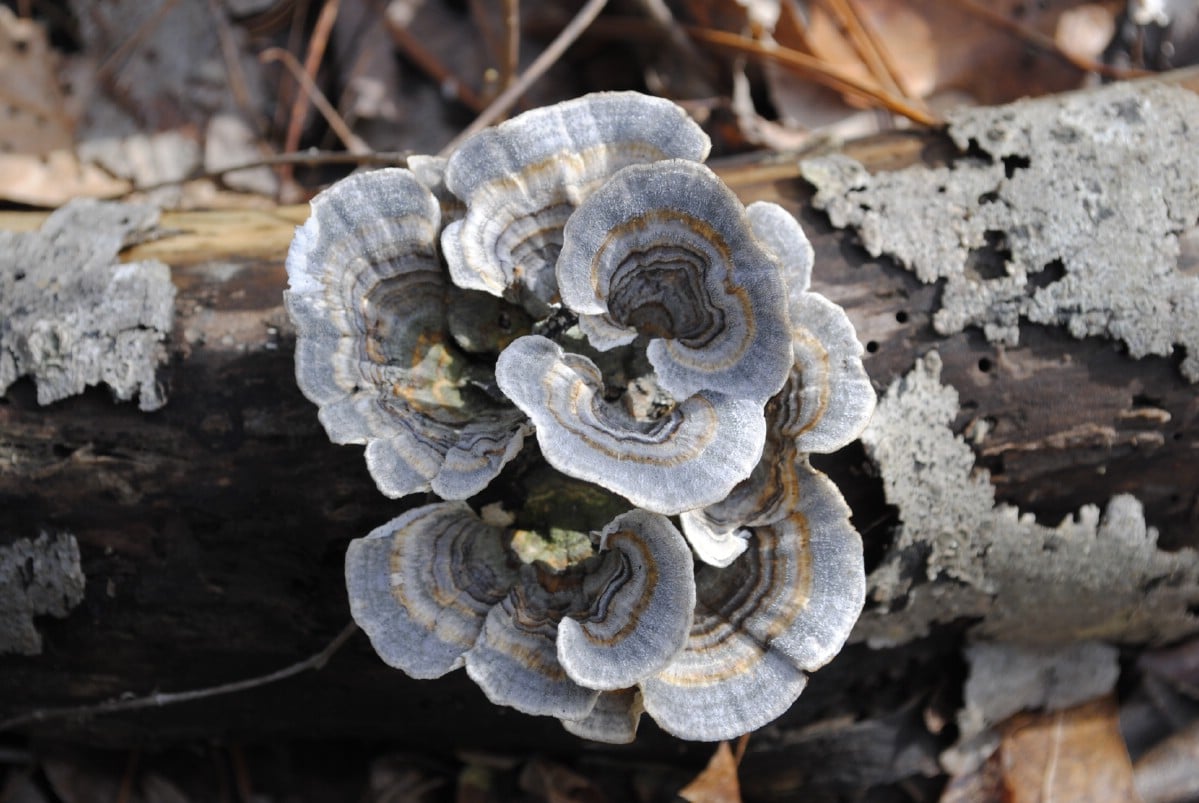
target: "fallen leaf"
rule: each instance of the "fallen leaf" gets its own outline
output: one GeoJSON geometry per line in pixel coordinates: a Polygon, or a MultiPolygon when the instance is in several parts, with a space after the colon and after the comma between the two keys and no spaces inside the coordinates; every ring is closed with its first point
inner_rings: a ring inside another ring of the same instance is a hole
{"type": "Polygon", "coordinates": [[[741,799],[737,770],[737,762],[728,742],[721,742],[704,770],[690,783],[678,792],[678,796],[692,803],[740,803],[741,799]]]}
{"type": "Polygon", "coordinates": [[[1118,710],[1114,697],[1110,695],[1073,708],[1049,713],[1018,714],[1001,725],[1002,740],[997,754],[1002,771],[1006,799],[1014,803],[1129,803],[1139,800],[1133,784],[1132,765],[1118,727],[1118,710]]]}
{"type": "Polygon", "coordinates": [[[45,31],[31,20],[19,18],[9,9],[0,5],[0,74],[5,78],[0,87],[0,153],[44,154],[54,150],[69,147],[72,141],[71,122],[64,108],[64,97],[56,77],[57,65],[56,53],[50,48],[45,31]]]}
{"type": "Polygon", "coordinates": [[[980,766],[967,772],[952,777],[947,784],[938,803],[1005,803],[1002,772],[998,755],[993,755],[980,766]]]}
{"type": "Polygon", "coordinates": [[[97,166],[80,162],[73,152],[66,150],[57,150],[43,155],[0,153],[0,198],[33,206],[50,207],[61,206],[73,198],[82,196],[103,198],[121,195],[130,189],[130,183],[115,178],[97,166]]]}
{"type": "Polygon", "coordinates": [[[1115,33],[1116,27],[1115,17],[1112,10],[1097,4],[1085,4],[1065,11],[1059,18],[1054,36],[1056,44],[1065,51],[1077,57],[1099,60],[1115,33]]]}

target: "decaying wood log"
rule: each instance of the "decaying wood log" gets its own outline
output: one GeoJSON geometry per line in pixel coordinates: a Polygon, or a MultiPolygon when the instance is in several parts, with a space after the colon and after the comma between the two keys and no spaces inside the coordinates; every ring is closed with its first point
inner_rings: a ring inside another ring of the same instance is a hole
{"type": "MultiPolygon", "coordinates": [[[[0,658],[0,718],[41,706],[77,705],[122,695],[194,688],[270,671],[320,650],[349,620],[342,577],[344,545],[413,504],[382,498],[367,474],[359,447],[331,446],[292,377],[293,332],[281,304],[286,246],[307,208],[289,207],[266,211],[167,213],[154,240],[127,250],[123,260],[159,259],[169,265],[177,297],[163,382],[168,402],[153,413],[113,400],[104,388],[39,407],[32,381],[20,380],[0,401],[0,539],[32,538],[44,530],[70,532],[79,542],[87,584],[83,602],[64,619],[38,618],[42,654],[0,658]]],[[[945,337],[931,327],[940,291],[885,258],[870,258],[851,231],[836,230],[813,205],[793,154],[726,163],[719,171],[746,202],[765,199],[781,203],[799,217],[817,249],[814,288],[845,307],[867,349],[866,366],[877,389],[884,390],[934,347],[944,364],[941,381],[961,394],[955,433],[986,423],[989,435],[976,450],[977,465],[989,470],[999,498],[1049,524],[1120,493],[1136,494],[1167,549],[1199,545],[1197,472],[1199,395],[1179,374],[1177,357],[1130,358],[1120,344],[1097,338],[1078,340],[1058,328],[1023,324],[1018,347],[992,346],[975,328],[945,337]]],[[[554,723],[493,708],[459,671],[438,682],[415,682],[380,664],[359,634],[325,669],[248,693],[154,711],[32,726],[41,737],[124,744],[199,736],[387,736],[425,746],[576,746],[554,723]]],[[[854,646],[817,675],[783,726],[875,705],[878,749],[890,749],[916,716],[906,704],[940,684],[958,644],[955,627],[887,653],[854,646]],[[876,672],[871,699],[857,696],[876,672]]],[[[842,487],[867,544],[868,569],[884,556],[895,518],[872,464],[857,444],[819,463],[842,487]]],[[[872,171],[914,164],[944,164],[959,152],[939,134],[912,132],[877,137],[844,150],[872,171]]],[[[39,214],[4,213],[0,229],[31,230],[42,222],[39,214]]],[[[636,749],[648,754],[675,749],[648,724],[636,749]]],[[[775,767],[777,785],[804,773],[793,765],[775,767]]]]}

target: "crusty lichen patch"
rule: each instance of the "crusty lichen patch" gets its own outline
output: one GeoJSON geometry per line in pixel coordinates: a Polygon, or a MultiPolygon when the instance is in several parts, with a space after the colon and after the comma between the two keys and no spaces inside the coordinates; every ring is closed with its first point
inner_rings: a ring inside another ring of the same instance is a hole
{"type": "Polygon", "coordinates": [[[29,375],[36,381],[38,403],[47,404],[81,392],[89,385],[107,384],[118,399],[129,400],[137,393],[141,410],[156,410],[166,402],[164,391],[156,379],[156,369],[167,357],[163,342],[172,330],[175,292],[167,265],[154,261],[119,264],[116,257],[121,248],[141,238],[158,223],[158,210],[149,206],[75,200],[53,213],[39,231],[30,233],[0,232],[0,396],[21,376],[29,375]]]}
{"type": "Polygon", "coordinates": [[[1145,83],[1121,83],[1093,92],[1021,102],[1002,107],[960,110],[949,115],[949,134],[962,149],[974,146],[989,158],[966,158],[949,168],[916,167],[871,176],[856,161],[840,155],[803,162],[802,175],[819,189],[813,204],[827,211],[835,227],[854,226],[871,255],[889,254],[928,284],[942,278],[947,283],[933,325],[947,335],[977,324],[991,341],[1016,344],[1019,319],[1066,326],[1074,336],[1104,335],[1124,342],[1132,356],[1169,355],[1176,345],[1187,349],[1181,370],[1190,381],[1199,381],[1199,279],[1179,271],[1180,239],[1199,224],[1198,95],[1179,88],[1145,83]],[[1006,259],[999,277],[972,269],[973,256],[986,251],[1006,259]]]}
{"type": "Polygon", "coordinates": [[[1097,507],[1088,505],[1053,529],[1007,505],[996,505],[988,473],[975,467],[973,451],[950,427],[958,408],[958,393],[940,382],[941,360],[933,351],[887,390],[861,440],[881,471],[887,500],[898,508],[901,524],[892,548],[868,579],[868,595],[875,605],[862,616],[852,638],[878,646],[896,645],[928,633],[932,625],[973,617],[972,637],[1034,644],[1056,644],[1092,639],[1122,642],[1164,642],[1199,629],[1199,618],[1188,610],[1199,604],[1199,554],[1188,548],[1169,554],[1157,548],[1157,530],[1146,526],[1140,502],[1128,495],[1113,496],[1102,515],[1097,507]]]}
{"type": "Polygon", "coordinates": [[[34,615],[66,616],[83,598],[85,579],[80,563],[80,554],[75,538],[67,533],[52,534],[41,533],[36,540],[22,539],[0,548],[0,654],[12,653],[34,655],[41,653],[42,641],[34,623],[34,615]]]}

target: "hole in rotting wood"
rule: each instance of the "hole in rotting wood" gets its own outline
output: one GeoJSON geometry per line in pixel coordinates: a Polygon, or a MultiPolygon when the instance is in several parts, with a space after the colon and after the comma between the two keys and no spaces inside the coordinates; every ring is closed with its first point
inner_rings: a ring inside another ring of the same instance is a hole
{"type": "Polygon", "coordinates": [[[1007,263],[1011,257],[1011,253],[1007,246],[1007,237],[1005,232],[997,230],[988,230],[984,232],[985,244],[981,247],[970,251],[967,257],[965,266],[967,273],[982,281],[1004,278],[1007,274],[1007,263]]]}
{"type": "Polygon", "coordinates": [[[876,340],[871,340],[866,343],[865,349],[868,353],[873,354],[878,352],[879,348],[879,344],[876,340]]]}
{"type": "Polygon", "coordinates": [[[985,373],[989,373],[993,367],[993,363],[991,359],[986,357],[983,357],[978,360],[977,366],[980,372],[985,373]]]}
{"type": "Polygon", "coordinates": [[[1055,259],[1048,263],[1039,271],[1033,272],[1028,275],[1027,281],[1029,285],[1035,288],[1044,288],[1059,281],[1064,278],[1066,271],[1064,263],[1059,259],[1055,259]]]}
{"type": "Polygon", "coordinates": [[[1018,155],[1010,155],[1001,158],[1004,167],[1005,177],[1011,180],[1017,169],[1024,169],[1030,167],[1031,163],[1030,158],[1018,155]]]}
{"type": "Polygon", "coordinates": [[[909,320],[909,315],[906,310],[901,310],[895,313],[895,319],[898,323],[902,324],[906,324],[909,320]]]}

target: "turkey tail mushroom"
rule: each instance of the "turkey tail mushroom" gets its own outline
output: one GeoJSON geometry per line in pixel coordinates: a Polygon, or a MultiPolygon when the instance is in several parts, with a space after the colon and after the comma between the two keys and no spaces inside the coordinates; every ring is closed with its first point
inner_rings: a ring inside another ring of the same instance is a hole
{"type": "Polygon", "coordinates": [[[495,375],[501,390],[531,417],[544,458],[562,473],[598,484],[624,496],[637,506],[669,516],[724,499],[733,486],[748,475],[758,461],[766,433],[762,405],[708,391],[691,396],[658,418],[638,418],[622,407],[605,400],[603,377],[588,357],[564,352],[561,346],[543,337],[532,335],[515,340],[499,357],[495,375]]]}
{"type": "Polygon", "coordinates": [[[709,139],[682,109],[666,100],[625,92],[596,94],[523,114],[473,137],[448,158],[410,156],[409,167],[356,174],[317,195],[288,252],[286,306],[297,328],[296,378],[333,442],[363,444],[370,475],[388,497],[431,491],[445,501],[414,508],[349,545],[344,566],[351,611],[383,661],[421,679],[463,668],[491,701],[526,713],[558,717],[570,733],[604,742],[631,742],[643,711],[681,739],[727,740],[782,716],[817,669],[840,650],[865,602],[863,548],[838,489],[809,464],[808,453],[840,449],[860,434],[876,403],[855,332],[843,310],[810,289],[813,251],[797,221],[779,205],[742,203],[705,165],[709,139]],[[467,503],[507,469],[481,519],[467,503]],[[514,459],[534,431],[539,448],[514,459]]]}
{"type": "Polygon", "coordinates": [[[700,567],[696,574],[697,594],[696,616],[686,648],[666,669],[642,685],[646,711],[667,731],[682,738],[707,741],[731,738],[762,726],[783,714],[804,688],[807,674],[825,664],[842,648],[865,602],[864,562],[861,539],[848,520],[849,510],[833,482],[810,468],[802,477],[797,510],[773,525],[752,529],[746,552],[728,568],[700,567]]]}
{"type": "Polygon", "coordinates": [[[297,231],[286,261],[290,284],[284,300],[297,329],[296,376],[301,391],[320,408],[319,417],[333,443],[365,444],[367,465],[381,492],[393,498],[431,489],[446,499],[464,499],[482,490],[517,453],[528,431],[526,419],[512,406],[494,401],[475,390],[475,384],[490,379],[459,351],[447,333],[446,311],[448,286],[436,248],[441,209],[432,193],[406,169],[387,169],[352,176],[313,198],[311,218],[297,231]]]}
{"type": "Polygon", "coordinates": [[[368,536],[352,541],[346,555],[345,574],[352,615],[382,660],[416,678],[435,678],[464,665],[463,656],[475,643],[489,610],[507,595],[517,576],[507,565],[498,530],[480,521],[465,503],[436,503],[411,510],[372,531],[368,536]]]}
{"type": "Polygon", "coordinates": [[[651,338],[646,353],[656,372],[657,382],[678,400],[706,390],[763,403],[780,389],[792,364],[784,284],[777,261],[756,241],[743,205],[720,179],[704,165],[678,159],[628,167],[618,172],[582,204],[566,226],[563,249],[558,258],[557,277],[564,305],[580,315],[585,330],[598,337],[597,347],[620,342],[614,333],[621,329],[651,338]]]}
{"type": "Polygon", "coordinates": [[[458,286],[503,296],[545,313],[558,301],[554,267],[562,241],[562,228],[580,202],[615,171],[628,165],[672,158],[703,160],[711,147],[708,137],[675,103],[633,92],[597,93],[522,114],[474,136],[450,156],[445,175],[446,186],[467,204],[466,217],[447,226],[441,240],[452,279],[458,286]]]}

